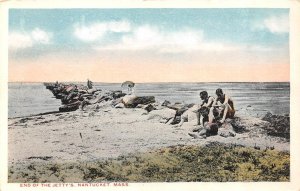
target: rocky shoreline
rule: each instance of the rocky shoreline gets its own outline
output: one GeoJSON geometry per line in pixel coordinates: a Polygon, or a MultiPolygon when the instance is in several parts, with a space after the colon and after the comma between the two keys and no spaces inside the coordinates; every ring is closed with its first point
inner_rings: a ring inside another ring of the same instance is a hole
{"type": "MultiPolygon", "coordinates": [[[[99,111],[101,105],[110,105],[115,108],[142,108],[156,117],[160,118],[160,122],[162,122],[174,125],[179,123],[182,115],[186,115],[186,121],[190,121],[195,119],[188,119],[189,115],[194,115],[193,112],[198,109],[196,104],[192,104],[172,103],[166,100],[162,103],[155,102],[155,96],[138,96],[124,93],[121,91],[104,91],[100,89],[92,88],[92,86],[86,86],[73,84],[51,83],[44,83],[46,89],[50,90],[57,99],[60,99],[63,105],[59,109],[60,112],[66,112],[78,110],[94,109],[95,111],[99,111]],[[151,111],[156,110],[158,111],[151,112],[151,111]]],[[[277,137],[282,137],[289,140],[290,136],[290,121],[289,114],[283,115],[274,115],[269,112],[260,119],[269,123],[263,124],[265,132],[269,135],[277,137]]],[[[227,122],[218,128],[223,132],[218,132],[222,137],[235,136],[235,132],[242,132],[249,131],[249,124],[243,124],[243,121],[237,117],[233,119],[227,119],[227,122]],[[224,131],[224,129],[230,131],[228,132],[224,131]]]]}
{"type": "MultiPolygon", "coordinates": [[[[154,96],[142,96],[128,95],[119,91],[115,92],[96,89],[90,89],[68,84],[60,85],[61,89],[57,91],[52,87],[60,87],[54,84],[44,84],[60,99],[64,105],[60,112],[19,118],[12,118],[8,120],[9,156],[10,182],[23,180],[32,181],[28,179],[28,171],[33,172],[36,171],[28,166],[40,164],[98,161],[104,161],[110,158],[116,158],[134,153],[142,153],[174,146],[205,146],[215,142],[228,145],[241,146],[263,152],[271,151],[282,152],[289,152],[290,148],[289,136],[290,124],[288,115],[283,116],[268,114],[262,118],[257,118],[239,114],[233,119],[227,119],[225,123],[219,127],[217,135],[208,137],[204,139],[195,139],[189,135],[195,128],[195,118],[191,109],[194,105],[187,105],[179,103],[171,103],[167,101],[160,103],[156,102],[154,96]],[[181,127],[177,126],[179,116],[188,111],[188,120],[181,127]]],[[[65,180],[58,180],[64,182],[69,182],[65,180]]]]}

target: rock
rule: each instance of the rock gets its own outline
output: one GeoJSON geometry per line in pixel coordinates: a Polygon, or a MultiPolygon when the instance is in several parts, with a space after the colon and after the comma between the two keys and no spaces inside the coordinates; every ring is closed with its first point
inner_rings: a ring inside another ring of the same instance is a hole
{"type": "Polygon", "coordinates": [[[231,120],[230,123],[232,126],[235,132],[240,133],[242,133],[252,131],[257,129],[258,128],[263,128],[269,125],[269,123],[258,118],[251,117],[247,116],[248,117],[244,116],[245,117],[233,117],[235,118],[231,120]]]}
{"type": "Polygon", "coordinates": [[[163,106],[167,106],[171,104],[171,102],[166,100],[160,105],[163,106]]]}
{"type": "Polygon", "coordinates": [[[139,104],[134,108],[144,108],[145,106],[146,105],[140,104],[139,104]]]}
{"type": "Polygon", "coordinates": [[[66,94],[59,93],[55,95],[56,99],[62,99],[65,95],[66,94]]]}
{"type": "Polygon", "coordinates": [[[278,137],[282,137],[288,139],[290,139],[290,119],[289,115],[283,115],[285,116],[279,115],[274,115],[270,113],[268,113],[261,119],[269,122],[269,125],[265,127],[265,131],[266,130],[268,135],[270,135],[278,137]]]}
{"type": "Polygon", "coordinates": [[[130,105],[134,104],[133,103],[133,100],[137,98],[137,96],[135,95],[127,95],[122,98],[122,102],[123,102],[125,106],[130,105]]]}
{"type": "Polygon", "coordinates": [[[59,106],[59,111],[61,112],[65,112],[74,111],[78,109],[79,109],[79,107],[81,103],[82,102],[78,101],[76,102],[75,102],[71,104],[64,105],[60,107],[59,106]]]}
{"type": "Polygon", "coordinates": [[[69,86],[64,90],[67,92],[71,92],[74,88],[75,90],[75,87],[71,85],[69,86]]]}
{"type": "Polygon", "coordinates": [[[115,105],[115,108],[125,108],[125,105],[122,103],[117,103],[119,104],[115,105]]]}
{"type": "Polygon", "coordinates": [[[146,105],[151,103],[155,103],[155,97],[153,96],[142,96],[138,97],[134,99],[132,104],[131,105],[132,107],[136,107],[139,103],[140,104],[146,105]]]}
{"type": "Polygon", "coordinates": [[[125,106],[125,107],[130,108],[134,108],[138,105],[141,104],[145,105],[147,104],[154,103],[155,101],[155,97],[153,96],[142,96],[138,97],[134,95],[127,95],[123,97],[123,102],[125,106]]]}
{"type": "Polygon", "coordinates": [[[125,96],[127,94],[123,93],[121,92],[123,91],[113,91],[112,93],[112,97],[115,99],[117,99],[125,96]]]}
{"type": "Polygon", "coordinates": [[[79,94],[76,92],[70,92],[70,93],[66,98],[66,99],[69,103],[69,99],[70,100],[77,96],[79,94]]]}
{"type": "Polygon", "coordinates": [[[197,127],[192,128],[192,132],[200,132],[201,129],[203,129],[199,126],[197,127]]]}
{"type": "Polygon", "coordinates": [[[218,133],[219,135],[223,137],[234,137],[236,136],[236,132],[235,134],[233,127],[230,123],[225,123],[219,128],[218,133]]]}
{"type": "Polygon", "coordinates": [[[83,97],[92,98],[94,96],[92,94],[87,93],[80,95],[83,97]]]}
{"type": "Polygon", "coordinates": [[[157,109],[151,104],[150,104],[148,105],[144,108],[147,112],[150,112],[157,109]]]}
{"type": "MultiPolygon", "coordinates": [[[[165,106],[167,107],[171,109],[177,110],[176,111],[185,109],[185,104],[180,103],[176,103],[174,104],[165,106]]],[[[186,109],[188,109],[187,107],[186,109]]]]}
{"type": "Polygon", "coordinates": [[[174,118],[176,113],[176,111],[172,109],[166,108],[159,110],[154,110],[150,112],[149,112],[148,116],[148,120],[155,120],[165,123],[172,118],[174,118]]]}
{"type": "MultiPolygon", "coordinates": [[[[91,88],[93,89],[88,89],[87,92],[89,94],[93,94],[97,91],[99,91],[95,88],[91,88]]],[[[100,91],[101,91],[101,90],[100,89],[100,91]]]]}
{"type": "Polygon", "coordinates": [[[181,116],[182,120],[183,118],[185,122],[193,123],[193,125],[196,125],[197,123],[197,114],[194,112],[198,109],[196,107],[192,107],[190,108],[184,112],[181,116]]]}
{"type": "Polygon", "coordinates": [[[103,94],[99,94],[97,95],[93,98],[90,100],[88,100],[88,103],[91,104],[95,104],[101,102],[101,100],[105,98],[105,96],[103,94]]]}
{"type": "Polygon", "coordinates": [[[119,99],[112,100],[111,104],[114,108],[117,104],[122,103],[124,102],[122,102],[122,98],[117,98],[119,99]]]}
{"type": "Polygon", "coordinates": [[[81,94],[86,94],[87,92],[87,90],[81,89],[80,89],[77,91],[81,94]]]}
{"type": "Polygon", "coordinates": [[[187,134],[195,139],[199,138],[200,136],[198,134],[194,133],[189,133],[187,134]]]}
{"type": "Polygon", "coordinates": [[[179,116],[181,115],[189,109],[194,107],[193,106],[196,104],[188,104],[176,103],[172,105],[169,105],[167,106],[168,108],[176,110],[177,113],[175,114],[179,116]]]}

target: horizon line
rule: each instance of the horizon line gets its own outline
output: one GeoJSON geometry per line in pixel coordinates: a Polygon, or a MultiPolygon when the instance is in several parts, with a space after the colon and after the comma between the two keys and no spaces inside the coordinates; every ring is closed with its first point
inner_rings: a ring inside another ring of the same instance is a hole
{"type": "MultiPolygon", "coordinates": [[[[290,81],[170,81],[168,82],[133,82],[137,84],[148,83],[290,83],[290,81]]],[[[56,81],[8,81],[8,83],[51,83],[51,82],[55,83],[56,81]]],[[[88,81],[58,81],[60,83],[85,83],[88,81]]],[[[94,81],[90,80],[94,83],[112,83],[112,84],[122,83],[125,81],[121,82],[106,82],[94,81]]]]}

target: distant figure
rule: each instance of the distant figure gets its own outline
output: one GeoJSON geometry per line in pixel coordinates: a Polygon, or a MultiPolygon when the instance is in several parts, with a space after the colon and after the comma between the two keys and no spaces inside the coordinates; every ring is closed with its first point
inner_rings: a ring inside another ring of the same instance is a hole
{"type": "Polygon", "coordinates": [[[220,88],[216,90],[216,93],[217,97],[212,105],[212,107],[210,110],[210,116],[212,116],[212,120],[210,117],[209,121],[211,124],[215,117],[219,117],[223,118],[218,122],[223,123],[224,123],[225,119],[228,118],[233,118],[235,113],[234,105],[232,100],[228,95],[224,94],[222,88],[221,90],[220,88]]]}
{"type": "Polygon", "coordinates": [[[88,79],[87,84],[88,89],[92,89],[93,87],[93,82],[88,79]]]}
{"type": "Polygon", "coordinates": [[[126,81],[122,83],[121,86],[122,87],[127,86],[128,90],[128,94],[134,94],[135,93],[133,87],[134,89],[135,83],[131,81],[126,81]]]}
{"type": "Polygon", "coordinates": [[[128,85],[128,91],[130,94],[134,93],[134,89],[133,91],[134,85],[128,85]]]}

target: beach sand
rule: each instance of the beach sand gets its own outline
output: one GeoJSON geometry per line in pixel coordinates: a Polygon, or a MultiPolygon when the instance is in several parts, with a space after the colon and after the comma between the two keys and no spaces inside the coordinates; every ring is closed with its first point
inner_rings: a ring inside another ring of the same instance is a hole
{"type": "Polygon", "coordinates": [[[150,117],[151,112],[148,114],[144,109],[138,108],[131,109],[127,108],[121,108],[119,109],[106,105],[98,111],[78,111],[66,113],[60,113],[30,117],[9,119],[9,145],[9,164],[37,160],[42,157],[50,157],[52,160],[67,161],[105,159],[130,153],[143,152],[163,147],[174,145],[204,145],[210,142],[214,142],[238,144],[251,147],[258,146],[262,148],[274,146],[276,150],[282,150],[289,151],[289,142],[284,139],[268,136],[260,132],[265,122],[257,118],[243,117],[244,123],[248,125],[251,131],[243,133],[237,133],[235,137],[223,137],[218,135],[209,137],[205,139],[194,139],[187,134],[195,127],[192,122],[186,123],[181,127],[176,127],[162,123],[158,117],[150,117]]]}

